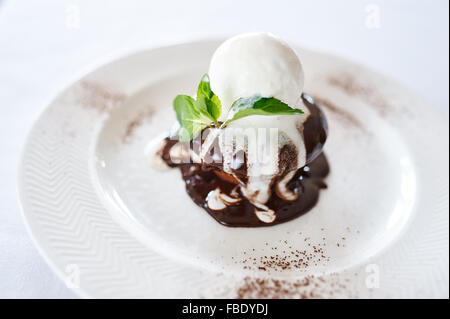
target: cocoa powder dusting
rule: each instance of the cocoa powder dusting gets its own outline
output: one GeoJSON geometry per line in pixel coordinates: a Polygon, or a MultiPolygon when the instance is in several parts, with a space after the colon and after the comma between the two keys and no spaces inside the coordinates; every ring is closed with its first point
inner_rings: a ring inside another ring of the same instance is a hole
{"type": "MultiPolygon", "coordinates": [[[[316,298],[357,298],[357,295],[348,277],[335,273],[324,276],[308,275],[301,277],[301,273],[311,267],[325,267],[331,258],[327,255],[326,243],[328,240],[324,228],[321,228],[322,234],[317,242],[301,233],[297,234],[303,237],[300,245],[295,245],[286,240],[279,240],[279,244],[272,246],[266,242],[262,252],[267,252],[258,257],[252,256],[253,249],[242,252],[242,259],[232,257],[235,264],[241,264],[244,270],[253,271],[251,275],[244,277],[236,289],[236,298],[271,298],[275,299],[286,298],[298,298],[303,299],[316,298]],[[277,278],[277,274],[292,270],[299,274],[294,278],[277,278]],[[260,272],[260,276],[254,273],[260,272]]],[[[348,234],[353,233],[350,227],[346,227],[346,232],[340,236],[336,246],[344,249],[348,234]]]]}
{"type": "Polygon", "coordinates": [[[326,277],[320,276],[305,276],[304,278],[293,280],[265,278],[253,278],[248,276],[244,278],[242,283],[236,292],[236,298],[241,299],[312,299],[335,298],[340,298],[344,297],[351,298],[357,298],[348,285],[350,279],[341,280],[336,274],[326,277]]]}
{"type": "MultiPolygon", "coordinates": [[[[289,270],[304,270],[311,266],[321,266],[326,264],[330,260],[326,253],[326,249],[325,236],[322,243],[312,243],[309,237],[304,238],[305,245],[301,248],[297,249],[288,243],[288,241],[282,241],[282,246],[269,247],[270,251],[271,252],[259,257],[247,257],[240,260],[235,260],[234,264],[242,264],[244,270],[261,270],[271,272],[279,272],[289,270]]],[[[242,254],[247,255],[245,251],[242,254]]]]}
{"type": "Polygon", "coordinates": [[[142,125],[145,120],[150,118],[154,115],[154,111],[149,109],[150,110],[144,111],[142,112],[137,115],[136,118],[132,119],[127,125],[123,135],[122,136],[122,142],[127,144],[134,133],[134,131],[141,125],[142,125]]]}
{"type": "Polygon", "coordinates": [[[376,90],[368,85],[364,85],[360,83],[358,83],[354,76],[350,74],[340,74],[337,76],[332,76],[328,78],[328,82],[333,86],[340,88],[350,95],[359,97],[360,98],[367,103],[374,106],[377,110],[379,114],[383,117],[387,115],[388,111],[392,109],[392,106],[388,103],[384,97],[379,94],[376,90]]]}
{"type": "Polygon", "coordinates": [[[383,96],[382,96],[373,88],[369,86],[358,83],[354,76],[350,74],[340,74],[337,76],[332,76],[328,79],[328,83],[345,91],[348,95],[356,96],[360,98],[367,103],[374,106],[377,110],[380,115],[384,117],[392,107],[386,100],[383,96]]]}
{"type": "Polygon", "coordinates": [[[347,124],[348,124],[363,131],[367,132],[366,129],[360,121],[354,115],[340,107],[336,106],[335,104],[324,98],[320,98],[316,96],[313,96],[314,99],[320,107],[322,107],[336,115],[339,118],[347,124]]]}
{"type": "Polygon", "coordinates": [[[100,112],[104,112],[109,110],[116,106],[125,100],[126,96],[124,94],[111,92],[99,84],[87,81],[81,81],[80,84],[81,92],[77,96],[77,102],[86,108],[94,109],[100,112]]]}

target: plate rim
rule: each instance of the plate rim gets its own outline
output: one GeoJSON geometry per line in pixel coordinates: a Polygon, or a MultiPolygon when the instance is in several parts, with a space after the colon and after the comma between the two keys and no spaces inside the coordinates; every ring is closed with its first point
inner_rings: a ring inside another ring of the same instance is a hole
{"type": "MultiPolygon", "coordinates": [[[[36,115],[25,136],[20,153],[17,169],[17,183],[16,190],[18,198],[21,215],[28,233],[39,252],[46,262],[62,281],[67,282],[63,272],[54,262],[42,245],[37,237],[37,231],[33,229],[29,216],[26,212],[26,201],[24,187],[24,163],[26,155],[27,147],[34,129],[38,124],[48,109],[62,93],[87,76],[100,68],[105,67],[119,60],[124,60],[129,58],[136,54],[152,51],[156,49],[169,48],[186,45],[197,45],[207,43],[219,43],[223,38],[206,38],[201,40],[191,41],[186,41],[160,46],[152,46],[134,47],[131,49],[119,50],[91,63],[73,76],[59,88],[53,92],[50,98],[46,99],[36,115]]],[[[394,79],[367,66],[336,54],[310,48],[306,46],[294,46],[309,50],[317,53],[330,55],[367,70],[390,80],[405,91],[425,102],[432,116],[440,120],[440,123],[445,126],[448,132],[449,121],[440,111],[420,95],[406,87],[394,79]]],[[[70,289],[83,298],[94,298],[81,288],[79,289],[70,289]]]]}

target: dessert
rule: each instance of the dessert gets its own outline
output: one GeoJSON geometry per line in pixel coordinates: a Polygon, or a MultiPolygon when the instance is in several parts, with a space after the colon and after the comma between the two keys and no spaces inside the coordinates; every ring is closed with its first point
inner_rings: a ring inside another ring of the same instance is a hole
{"type": "Polygon", "coordinates": [[[320,189],[325,188],[324,179],[329,171],[328,163],[322,149],[327,137],[327,123],[323,113],[311,97],[302,92],[304,79],[302,64],[294,51],[285,43],[272,35],[264,33],[251,33],[237,36],[225,41],[213,55],[208,73],[202,77],[196,96],[178,95],[173,102],[178,122],[165,139],[152,142],[151,160],[155,167],[167,166],[180,168],[189,195],[196,204],[203,208],[222,225],[252,227],[273,225],[290,220],[310,210],[317,202],[320,189]]]}

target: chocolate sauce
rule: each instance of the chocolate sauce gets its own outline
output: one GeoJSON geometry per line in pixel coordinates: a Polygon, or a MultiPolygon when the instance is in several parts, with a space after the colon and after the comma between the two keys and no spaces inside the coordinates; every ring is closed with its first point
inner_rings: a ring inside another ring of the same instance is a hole
{"type": "MultiPolygon", "coordinates": [[[[177,163],[173,162],[169,153],[177,141],[172,139],[166,139],[166,143],[160,154],[163,160],[171,167],[180,167],[186,186],[187,193],[197,205],[205,209],[215,220],[224,225],[234,227],[252,227],[269,226],[288,221],[305,213],[315,206],[318,200],[320,190],[327,187],[324,181],[329,172],[329,166],[325,155],[320,152],[327,136],[327,127],[324,115],[313,99],[304,94],[302,97],[311,113],[301,129],[304,137],[308,164],[297,170],[294,176],[287,184],[287,189],[299,195],[295,200],[288,201],[278,196],[273,185],[270,198],[265,204],[270,209],[275,212],[276,217],[274,221],[270,223],[263,222],[255,214],[256,207],[240,193],[239,183],[233,176],[223,172],[223,165],[215,163],[177,163]],[[238,203],[228,205],[222,210],[214,210],[209,207],[206,199],[209,193],[219,188],[221,193],[240,199],[238,203]]],[[[286,145],[280,151],[280,163],[285,169],[284,175],[297,167],[292,157],[296,151],[294,146],[286,145]]],[[[242,165],[236,169],[235,174],[245,184],[246,172],[246,159],[244,158],[242,165]]],[[[202,143],[194,140],[190,142],[190,147],[195,150],[195,143],[202,143]]]]}
{"type": "Polygon", "coordinates": [[[208,206],[205,199],[210,191],[219,188],[223,193],[230,194],[237,184],[228,182],[220,178],[215,174],[213,169],[206,169],[198,164],[188,164],[180,166],[183,178],[186,184],[186,189],[188,194],[197,205],[205,209],[215,220],[224,225],[235,227],[254,227],[275,225],[295,218],[305,213],[315,206],[318,200],[320,189],[327,187],[323,180],[329,174],[329,168],[327,160],[324,154],[320,154],[315,160],[308,165],[298,170],[294,177],[287,185],[289,189],[298,192],[298,198],[293,201],[287,201],[278,197],[274,191],[266,205],[276,212],[276,218],[274,222],[270,223],[265,223],[259,220],[255,214],[256,207],[249,202],[245,197],[239,196],[243,200],[238,204],[229,206],[223,210],[219,211],[211,210],[208,206]]]}
{"type": "Polygon", "coordinates": [[[307,163],[315,159],[320,153],[327,138],[328,133],[328,129],[327,122],[325,116],[320,108],[316,104],[314,100],[309,96],[305,94],[302,94],[303,101],[306,105],[310,111],[310,115],[303,125],[303,134],[305,143],[305,147],[307,152],[307,163]]]}

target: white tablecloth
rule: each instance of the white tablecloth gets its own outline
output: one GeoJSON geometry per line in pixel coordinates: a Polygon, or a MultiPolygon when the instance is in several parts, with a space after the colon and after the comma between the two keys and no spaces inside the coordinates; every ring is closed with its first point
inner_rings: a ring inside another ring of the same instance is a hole
{"type": "Polygon", "coordinates": [[[255,1],[168,1],[75,1],[52,0],[36,1],[0,1],[0,236],[0,298],[66,298],[77,297],[55,275],[40,256],[25,230],[21,217],[16,192],[17,163],[25,135],[37,113],[59,88],[63,87],[71,76],[87,65],[113,52],[144,45],[155,46],[207,37],[226,36],[249,31],[270,31],[290,42],[333,52],[358,61],[389,75],[424,96],[447,117],[449,113],[449,83],[448,0],[403,0],[289,1],[285,0],[255,1]]]}

